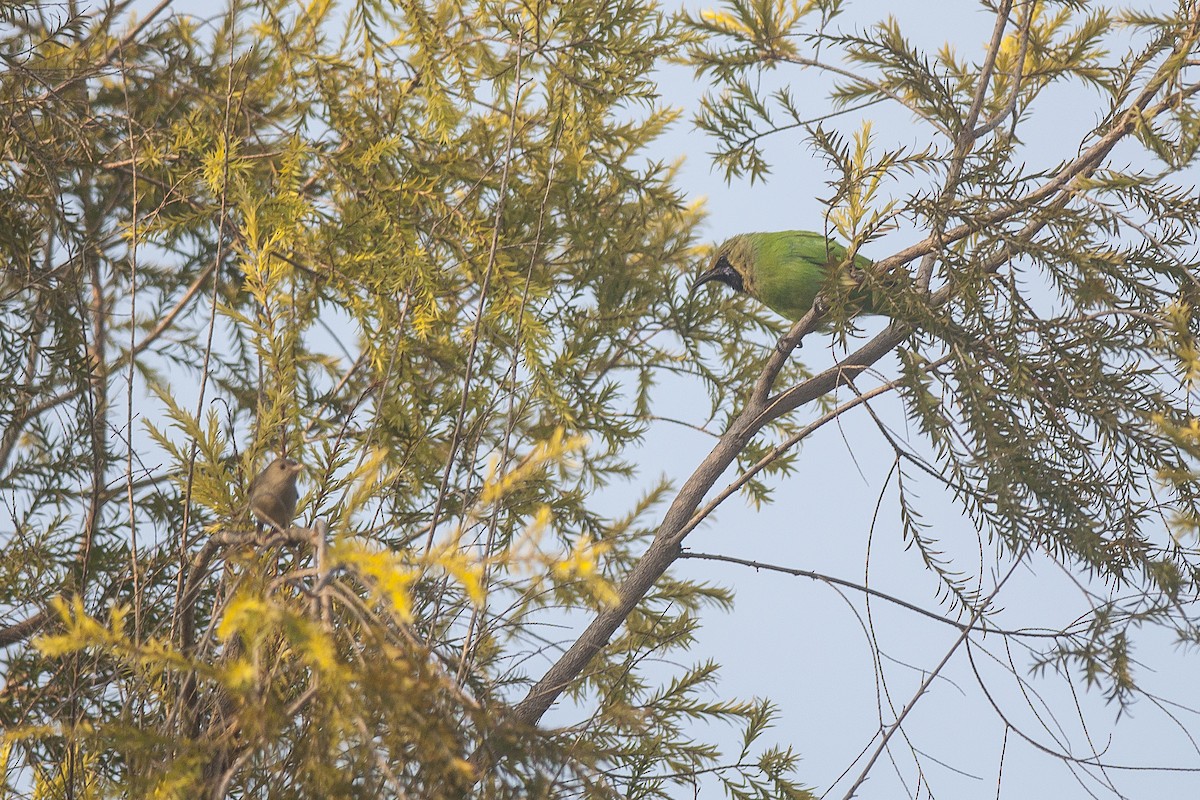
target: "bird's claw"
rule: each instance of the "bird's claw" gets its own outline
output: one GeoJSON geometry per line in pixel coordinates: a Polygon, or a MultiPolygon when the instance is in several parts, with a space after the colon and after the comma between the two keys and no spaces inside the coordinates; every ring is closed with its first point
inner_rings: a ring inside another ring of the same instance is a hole
{"type": "Polygon", "coordinates": [[[798,339],[793,347],[789,348],[784,345],[788,338],[784,337],[776,342],[776,350],[780,353],[786,353],[790,350],[798,350],[803,348],[803,339],[798,339]]]}

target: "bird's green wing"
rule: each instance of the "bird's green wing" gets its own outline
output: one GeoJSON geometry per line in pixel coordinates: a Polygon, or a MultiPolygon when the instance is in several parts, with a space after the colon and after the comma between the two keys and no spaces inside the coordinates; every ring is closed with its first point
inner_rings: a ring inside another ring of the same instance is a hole
{"type": "MultiPolygon", "coordinates": [[[[845,247],[819,233],[808,231],[782,231],[780,232],[747,234],[754,250],[754,292],[760,301],[781,315],[797,321],[808,312],[831,271],[845,259],[847,252],[845,247]]],[[[856,256],[855,263],[861,267],[868,267],[872,261],[862,256],[856,256]]]]}

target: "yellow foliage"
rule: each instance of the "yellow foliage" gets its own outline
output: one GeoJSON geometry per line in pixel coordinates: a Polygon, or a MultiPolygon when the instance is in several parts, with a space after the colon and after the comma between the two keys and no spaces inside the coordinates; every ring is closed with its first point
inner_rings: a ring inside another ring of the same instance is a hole
{"type": "Polygon", "coordinates": [[[110,612],[110,621],[107,627],[86,613],[81,598],[75,597],[69,599],[58,597],[51,601],[52,607],[64,624],[65,630],[62,634],[41,636],[34,641],[34,645],[45,655],[55,657],[67,654],[92,646],[117,645],[125,643],[124,624],[126,609],[121,606],[114,606],[110,612]]]}
{"type": "Polygon", "coordinates": [[[218,636],[227,641],[236,634],[253,634],[277,620],[277,615],[273,613],[273,608],[260,598],[239,593],[231,602],[217,630],[218,636]]]}
{"type": "Polygon", "coordinates": [[[598,573],[598,558],[610,549],[608,542],[594,542],[585,534],[576,540],[568,557],[553,564],[552,569],[554,576],[561,580],[578,580],[584,583],[595,598],[606,605],[615,605],[619,599],[611,584],[598,573]]]}
{"type": "Polygon", "coordinates": [[[1163,345],[1178,362],[1183,381],[1191,386],[1200,379],[1200,350],[1191,331],[1193,310],[1188,303],[1180,299],[1174,299],[1163,308],[1162,314],[1164,329],[1162,333],[1163,345]]]}
{"type": "Polygon", "coordinates": [[[355,482],[354,492],[346,502],[347,507],[353,509],[359,508],[366,504],[379,490],[380,474],[390,454],[388,449],[376,446],[371,452],[354,471],[352,478],[355,482]]]}
{"type": "Polygon", "coordinates": [[[248,659],[240,658],[228,663],[222,671],[221,678],[222,684],[233,691],[245,691],[254,685],[256,677],[256,671],[253,664],[248,659]]]}
{"type": "Polygon", "coordinates": [[[332,639],[312,621],[299,617],[292,623],[290,640],[307,662],[323,673],[336,674],[342,670],[342,665],[338,660],[332,639]]]}
{"type": "Polygon", "coordinates": [[[732,34],[739,34],[749,37],[753,37],[753,31],[731,15],[725,12],[706,9],[701,12],[701,18],[708,22],[712,25],[725,31],[732,34]]]}
{"type": "Polygon", "coordinates": [[[839,234],[850,242],[852,253],[868,237],[885,227],[896,206],[895,200],[880,204],[877,200],[895,154],[884,154],[880,160],[872,161],[873,132],[870,120],[865,120],[853,136],[854,146],[852,156],[853,179],[846,182],[845,203],[830,210],[829,220],[839,234]]]}
{"type": "MultiPolygon", "coordinates": [[[[281,635],[288,643],[296,655],[323,673],[339,673],[341,669],[331,637],[323,631],[318,623],[287,607],[275,604],[264,598],[245,593],[237,596],[232,600],[217,630],[218,636],[227,640],[239,634],[252,646],[272,635],[281,635]]],[[[224,680],[234,689],[244,688],[254,681],[254,668],[250,662],[238,659],[225,669],[224,680]]]]}
{"type": "Polygon", "coordinates": [[[336,562],[371,579],[371,584],[377,593],[387,601],[402,621],[412,620],[412,606],[409,588],[419,575],[419,571],[404,563],[399,555],[388,551],[369,550],[361,546],[344,544],[334,549],[333,556],[336,562]]]}
{"type": "Polygon", "coordinates": [[[471,601],[477,606],[482,605],[486,596],[486,592],[482,582],[484,573],[483,565],[477,561],[471,560],[461,551],[456,548],[447,547],[436,556],[433,563],[443,569],[463,586],[471,601]]]}
{"type": "Polygon", "coordinates": [[[563,428],[559,427],[549,439],[538,443],[513,469],[497,477],[498,459],[490,461],[479,503],[486,506],[494,503],[524,482],[535,476],[547,466],[565,461],[568,455],[582,450],[587,445],[587,437],[581,436],[567,437],[563,428]]]}

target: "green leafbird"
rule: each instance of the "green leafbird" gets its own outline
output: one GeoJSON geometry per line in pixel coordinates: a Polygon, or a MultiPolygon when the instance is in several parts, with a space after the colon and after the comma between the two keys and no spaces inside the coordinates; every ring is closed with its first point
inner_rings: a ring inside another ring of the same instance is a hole
{"type": "MultiPolygon", "coordinates": [[[[847,251],[845,247],[817,232],[796,230],[790,231],[747,233],[734,236],[722,244],[713,255],[709,268],[693,282],[691,293],[708,281],[718,281],[753,297],[779,314],[793,321],[801,319],[811,308],[818,293],[824,288],[831,273],[846,259],[847,251]]],[[[876,313],[869,295],[864,290],[854,296],[862,302],[862,313],[876,313]]],[[[869,268],[873,263],[864,256],[856,255],[853,264],[860,269],[869,268]]]]}

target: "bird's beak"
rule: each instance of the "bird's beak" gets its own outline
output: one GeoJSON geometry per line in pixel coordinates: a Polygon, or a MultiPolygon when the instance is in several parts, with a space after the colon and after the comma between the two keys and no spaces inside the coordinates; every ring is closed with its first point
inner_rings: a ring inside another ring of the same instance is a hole
{"type": "Polygon", "coordinates": [[[724,283],[739,292],[744,291],[742,277],[730,264],[725,257],[720,257],[710,269],[698,276],[692,284],[688,294],[692,296],[701,285],[714,280],[724,283]]]}

